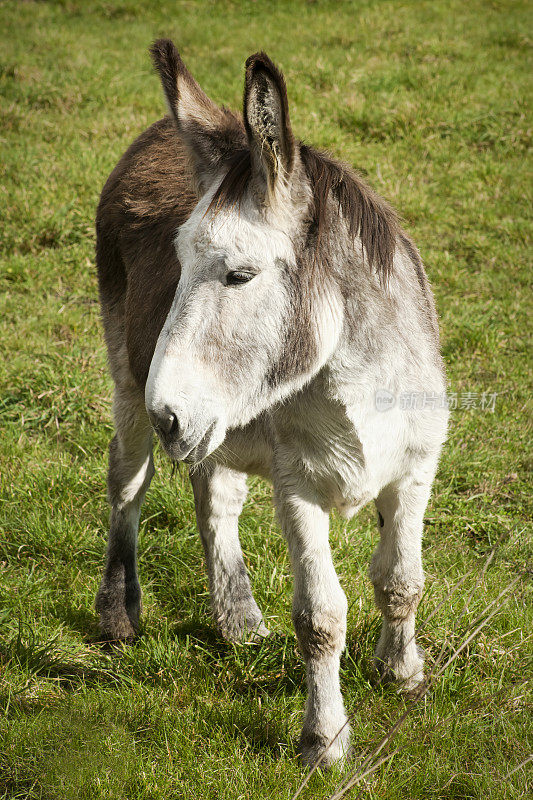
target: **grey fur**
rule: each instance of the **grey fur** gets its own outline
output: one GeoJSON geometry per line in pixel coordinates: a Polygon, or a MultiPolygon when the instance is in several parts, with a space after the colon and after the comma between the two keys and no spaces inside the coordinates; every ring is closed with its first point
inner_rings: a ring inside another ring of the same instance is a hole
{"type": "Polygon", "coordinates": [[[209,576],[213,616],[223,637],[232,641],[252,640],[266,636],[268,632],[263,622],[262,615],[252,595],[248,573],[244,563],[238,535],[238,520],[247,492],[246,475],[212,463],[201,470],[192,470],[190,477],[194,493],[197,523],[206,558],[206,563],[209,576]]]}
{"type": "Polygon", "coordinates": [[[247,61],[243,126],[232,113],[219,109],[200,89],[169,42],[158,42],[152,50],[176,126],[163,119],[138,138],[111,175],[103,191],[97,218],[97,255],[103,318],[115,393],[116,436],[110,448],[109,499],[112,507],[107,562],[97,600],[102,632],[113,638],[132,638],[139,628],[140,594],[136,570],[136,540],[140,507],[153,473],[150,418],[168,455],[190,463],[198,526],[205,553],[215,622],[225,638],[240,641],[268,633],[253,597],[238,538],[238,517],[246,495],[245,474],[257,473],[272,479],[277,513],[289,549],[294,576],[293,622],[306,667],[308,696],[299,749],[306,763],[322,757],[325,766],[345,757],[350,735],[339,684],[339,662],[346,636],[346,598],[335,571],[328,541],[329,510],[336,506],[347,518],[373,499],[378,511],[380,538],[369,572],[384,623],[376,651],[377,671],[409,690],[423,679],[423,658],[415,642],[415,614],[424,583],[421,555],[423,518],[447,425],[446,405],[378,411],[375,393],[384,388],[395,397],[411,392],[444,397],[445,383],[433,297],[417,250],[399,227],[393,211],[345,167],[298,143],[291,133],[285,80],[264,53],[247,61]],[[248,279],[235,285],[227,276],[248,271],[248,279]]]}

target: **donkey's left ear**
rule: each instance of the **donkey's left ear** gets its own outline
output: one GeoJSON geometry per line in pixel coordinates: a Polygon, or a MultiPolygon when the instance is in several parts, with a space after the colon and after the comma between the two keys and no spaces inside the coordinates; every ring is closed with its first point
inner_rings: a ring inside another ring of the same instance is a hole
{"type": "Polygon", "coordinates": [[[159,73],[170,113],[174,118],[191,158],[195,175],[200,192],[205,191],[211,183],[214,176],[220,169],[222,164],[234,154],[235,150],[243,147],[245,143],[242,125],[231,112],[216,105],[204,92],[186,67],[172,41],[163,39],[155,42],[150,49],[154,64],[159,73]]]}
{"type": "Polygon", "coordinates": [[[295,156],[295,143],[290,124],[287,94],[284,77],[266,54],[261,52],[251,56],[246,63],[244,99],[244,120],[250,148],[254,173],[264,179],[270,198],[280,186],[287,182],[293,168],[295,156]]]}

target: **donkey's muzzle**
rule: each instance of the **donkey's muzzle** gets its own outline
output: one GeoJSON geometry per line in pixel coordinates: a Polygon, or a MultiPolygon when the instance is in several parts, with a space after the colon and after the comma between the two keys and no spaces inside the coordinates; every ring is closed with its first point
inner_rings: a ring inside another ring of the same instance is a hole
{"type": "Polygon", "coordinates": [[[203,419],[200,424],[193,425],[184,418],[180,420],[177,414],[167,406],[163,406],[161,410],[147,409],[148,415],[152,425],[160,440],[166,452],[173,460],[184,461],[190,464],[197,463],[207,456],[214,446],[217,446],[224,437],[224,433],[216,435],[217,421],[203,419]]]}

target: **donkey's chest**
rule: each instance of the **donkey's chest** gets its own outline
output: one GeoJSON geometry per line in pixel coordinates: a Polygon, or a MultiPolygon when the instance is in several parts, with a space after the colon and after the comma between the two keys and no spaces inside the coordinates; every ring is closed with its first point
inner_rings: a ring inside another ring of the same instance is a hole
{"type": "Polygon", "coordinates": [[[293,462],[295,475],[305,484],[310,486],[325,508],[336,507],[343,516],[349,518],[375,497],[379,489],[365,460],[361,442],[354,436],[352,441],[342,438],[337,439],[333,437],[326,442],[316,442],[313,448],[298,448],[297,456],[293,451],[293,462]]]}
{"type": "Polygon", "coordinates": [[[301,485],[309,487],[325,507],[336,507],[343,516],[349,517],[377,496],[387,479],[392,454],[391,447],[381,441],[380,431],[373,418],[363,414],[353,414],[339,402],[308,398],[306,402],[291,410],[283,409],[273,420],[276,442],[276,460],[284,472],[290,471],[301,485]]]}

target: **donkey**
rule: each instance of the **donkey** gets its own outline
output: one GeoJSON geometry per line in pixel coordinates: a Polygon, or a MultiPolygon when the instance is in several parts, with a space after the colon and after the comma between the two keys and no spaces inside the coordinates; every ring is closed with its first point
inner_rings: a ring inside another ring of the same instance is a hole
{"type": "Polygon", "coordinates": [[[139,630],[141,592],[136,569],[137,534],[141,504],[154,473],[151,448],[154,429],[169,458],[189,464],[199,532],[205,553],[214,618],[223,637],[236,642],[269,634],[253,596],[238,537],[238,520],[246,495],[246,474],[258,474],[272,479],[277,514],[288,545],[294,577],[293,622],[306,667],[308,695],[299,749],[306,764],[322,758],[325,766],[343,758],[348,749],[349,729],[339,683],[339,659],[345,645],[347,602],[334,568],[328,540],[329,510],[335,507],[348,518],[373,499],[378,511],[380,541],[369,568],[383,622],[374,662],[382,676],[410,690],[423,680],[423,657],[415,642],[415,614],[424,583],[421,553],[423,517],[447,427],[445,384],[434,301],[418,251],[400,227],[394,212],[352,170],[293,138],[284,77],[264,52],[247,59],[242,118],[209,99],[188,71],[171,41],[159,40],[150,49],[168,102],[169,115],[149,127],[129,148],[105,183],[97,213],[97,259],[102,316],[114,388],[115,435],[110,445],[108,487],[111,515],[106,565],[96,602],[103,634],[114,640],[130,640],[139,630]],[[400,402],[402,398],[423,397],[431,402],[400,402]]]}

